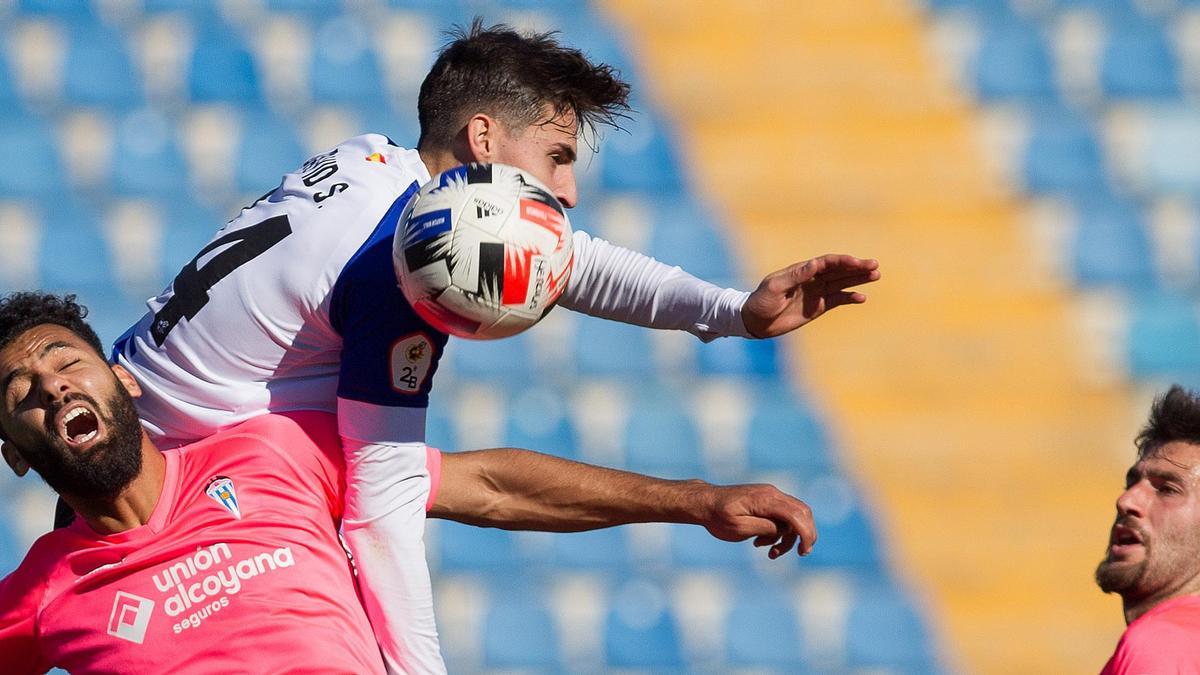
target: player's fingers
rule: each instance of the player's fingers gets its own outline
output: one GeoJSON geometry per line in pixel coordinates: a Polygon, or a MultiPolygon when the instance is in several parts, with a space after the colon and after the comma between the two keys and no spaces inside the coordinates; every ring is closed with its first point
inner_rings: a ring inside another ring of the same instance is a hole
{"type": "Polygon", "coordinates": [[[873,271],[878,269],[879,265],[878,261],[874,259],[865,259],[843,254],[829,254],[807,261],[810,262],[820,261],[822,269],[829,271],[873,271]]]}
{"type": "Polygon", "coordinates": [[[829,293],[824,296],[825,304],[825,312],[839,306],[851,304],[861,304],[865,302],[867,298],[864,294],[857,292],[848,292],[843,291],[839,292],[829,293]]]}
{"type": "Polygon", "coordinates": [[[778,536],[774,534],[763,534],[754,538],[753,543],[754,547],[763,547],[772,545],[778,540],[778,536]]]}
{"type": "Polygon", "coordinates": [[[827,274],[820,277],[819,280],[825,287],[839,290],[876,281],[880,278],[878,271],[848,273],[831,276],[827,274]]]}
{"type": "Polygon", "coordinates": [[[767,554],[771,559],[775,559],[784,555],[794,547],[798,538],[797,534],[789,532],[780,538],[779,542],[774,545],[767,554]]]}

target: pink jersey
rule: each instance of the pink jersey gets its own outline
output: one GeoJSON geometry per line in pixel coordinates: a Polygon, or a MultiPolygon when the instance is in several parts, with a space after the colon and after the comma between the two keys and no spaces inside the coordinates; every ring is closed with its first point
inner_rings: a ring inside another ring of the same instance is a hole
{"type": "Polygon", "coordinates": [[[1184,596],[1162,602],[1131,623],[1122,636],[1113,655],[1103,669],[1101,675],[1127,675],[1181,673],[1200,673],[1200,596],[1184,596]]]}
{"type": "MultiPolygon", "coordinates": [[[[0,582],[0,673],[41,673],[55,665],[74,673],[168,673],[259,672],[383,673],[383,661],[355,589],[351,568],[337,536],[344,486],[335,416],[318,412],[258,417],[198,443],[167,452],[163,491],[147,525],[113,535],[97,536],[83,520],[40,537],[17,570],[0,582]]],[[[430,474],[437,480],[440,456],[430,450],[430,474]]]]}

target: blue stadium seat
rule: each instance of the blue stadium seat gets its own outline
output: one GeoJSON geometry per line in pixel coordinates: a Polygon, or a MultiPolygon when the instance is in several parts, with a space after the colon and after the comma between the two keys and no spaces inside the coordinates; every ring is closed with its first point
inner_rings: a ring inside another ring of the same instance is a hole
{"type": "Polygon", "coordinates": [[[225,223],[226,219],[208,207],[198,203],[186,196],[186,191],[181,189],[173,198],[164,197],[160,203],[165,221],[163,248],[161,260],[161,267],[164,280],[168,282],[174,278],[184,266],[191,261],[225,223]]]}
{"type": "Polygon", "coordinates": [[[238,152],[236,171],[236,184],[241,191],[258,195],[278,185],[285,173],[298,169],[308,156],[291,124],[263,108],[247,108],[243,118],[241,142],[238,152]]]}
{"type": "Polygon", "coordinates": [[[1200,115],[1192,105],[1185,105],[1148,109],[1146,117],[1149,139],[1143,161],[1146,166],[1146,176],[1153,190],[1164,192],[1188,193],[1200,196],[1200,147],[1200,115]]]}
{"type": "Polygon", "coordinates": [[[1052,0],[1053,11],[1063,11],[1077,9],[1083,9],[1095,12],[1109,21],[1127,21],[1141,16],[1141,10],[1137,7],[1136,0],[1052,0]]]}
{"type": "Polygon", "coordinates": [[[644,328],[591,318],[584,318],[577,322],[575,353],[576,361],[580,374],[594,376],[616,375],[623,374],[645,377],[654,372],[654,364],[649,339],[644,328]]]}
{"type": "Polygon", "coordinates": [[[684,568],[721,569],[733,571],[748,568],[754,555],[763,555],[748,542],[725,542],[714,537],[703,527],[692,525],[669,525],[671,560],[673,565],[684,568]]]}
{"type": "Polygon", "coordinates": [[[935,12],[960,11],[966,11],[984,18],[994,19],[999,18],[1010,18],[1015,15],[1009,0],[926,0],[926,7],[935,12]]]}
{"type": "Polygon", "coordinates": [[[629,122],[621,124],[626,130],[614,130],[607,133],[600,150],[601,164],[601,184],[605,189],[617,191],[671,192],[682,189],[683,178],[673,139],[664,122],[646,110],[629,122]]]}
{"type": "Polygon", "coordinates": [[[1153,287],[1156,282],[1151,246],[1141,214],[1135,206],[1117,198],[1099,196],[1089,199],[1080,199],[1077,205],[1077,225],[1073,258],[1076,281],[1083,286],[1119,286],[1131,289],[1144,289],[1153,287]]]}
{"type": "Polygon", "coordinates": [[[342,15],[319,26],[314,43],[314,54],[310,73],[313,101],[353,104],[363,107],[383,105],[386,98],[386,83],[370,41],[370,30],[356,18],[342,15]]]}
{"type": "Polygon", "coordinates": [[[662,601],[662,594],[651,585],[645,588],[649,593],[625,592],[618,595],[605,621],[604,646],[607,665],[614,668],[679,668],[683,666],[678,627],[674,616],[662,601]]]}
{"type": "Polygon", "coordinates": [[[654,223],[647,253],[670,265],[678,265],[697,277],[717,283],[727,284],[737,276],[730,254],[730,249],[723,236],[720,227],[711,215],[711,207],[707,208],[685,194],[665,195],[655,197],[657,206],[654,210],[654,223]]]}
{"type": "Polygon", "coordinates": [[[94,20],[98,18],[95,9],[95,3],[91,0],[19,0],[17,8],[20,13],[33,16],[48,16],[60,19],[81,21],[94,20]]]}
{"type": "Polygon", "coordinates": [[[638,403],[632,409],[625,433],[625,467],[636,472],[677,479],[699,477],[705,473],[700,454],[700,437],[694,421],[676,400],[659,398],[655,400],[638,403]]]}
{"type": "Polygon", "coordinates": [[[146,109],[141,109],[124,116],[118,123],[115,136],[114,163],[112,170],[113,190],[120,195],[149,195],[165,197],[175,197],[188,190],[188,174],[186,162],[176,142],[173,126],[165,115],[146,109]]]}
{"type": "Polygon", "coordinates": [[[803,476],[811,476],[820,471],[830,469],[829,440],[820,420],[808,411],[789,402],[756,406],[752,413],[747,432],[747,462],[749,470],[757,472],[793,471],[803,476]]]}
{"type": "Polygon", "coordinates": [[[18,83],[8,61],[9,46],[4,36],[0,34],[0,110],[13,111],[22,105],[18,83]]]}
{"type": "Polygon", "coordinates": [[[133,65],[125,40],[119,32],[98,24],[73,24],[66,41],[67,47],[63,80],[64,96],[69,103],[76,105],[101,105],[122,110],[142,99],[141,81],[133,65]]]}
{"type": "Polygon", "coordinates": [[[247,104],[262,101],[259,73],[253,56],[247,47],[236,37],[237,33],[218,23],[205,23],[199,26],[187,76],[188,92],[192,101],[199,103],[226,102],[247,104]]]}
{"type": "Polygon", "coordinates": [[[565,393],[539,388],[511,400],[509,405],[503,442],[512,447],[528,448],[562,457],[577,458],[579,454],[579,439],[566,409],[565,393]]]}
{"type": "Polygon", "coordinates": [[[21,171],[0,171],[0,196],[37,198],[50,196],[57,193],[66,182],[64,176],[57,144],[49,124],[39,118],[15,113],[5,114],[0,111],[0,157],[21,158],[21,171]]]}
{"type": "Polygon", "coordinates": [[[110,293],[116,287],[109,247],[101,228],[99,209],[92,205],[61,198],[56,202],[47,204],[44,214],[40,252],[41,285],[58,292],[91,292],[110,293]]]}
{"type": "Polygon", "coordinates": [[[522,563],[514,536],[510,531],[491,528],[479,528],[448,521],[440,521],[438,531],[439,568],[443,571],[478,571],[497,572],[517,569],[522,563]]]}
{"type": "Polygon", "coordinates": [[[509,338],[494,340],[478,340],[456,339],[451,353],[454,371],[467,379],[502,380],[514,386],[533,380],[534,374],[531,353],[530,337],[523,333],[509,338]]]}
{"type": "Polygon", "coordinates": [[[427,410],[426,425],[426,440],[427,444],[445,451],[455,451],[460,449],[457,440],[457,435],[451,417],[445,411],[447,407],[431,405],[427,410]]]}
{"type": "Polygon", "coordinates": [[[697,346],[697,365],[699,372],[705,375],[735,375],[768,378],[774,378],[782,372],[778,343],[772,340],[755,340],[736,338],[725,338],[697,346]]]}
{"type": "Polygon", "coordinates": [[[1107,182],[1104,159],[1096,131],[1088,120],[1068,111],[1055,108],[1035,108],[1030,117],[1032,125],[1031,135],[1024,152],[1023,171],[1026,188],[1034,194],[1054,193],[1089,194],[1105,189],[1107,182]]]}
{"type": "Polygon", "coordinates": [[[1114,27],[1101,58],[1100,76],[1102,88],[1106,95],[1119,98],[1153,98],[1176,97],[1180,94],[1179,63],[1162,26],[1152,22],[1141,22],[1134,24],[1122,23],[1114,27]]]}
{"type": "Polygon", "coordinates": [[[938,668],[931,650],[931,640],[922,618],[905,595],[891,585],[871,584],[858,588],[847,617],[846,633],[847,641],[846,649],[847,665],[859,668],[892,668],[901,672],[926,673],[938,672],[938,668]]]}
{"type": "MultiPolygon", "coordinates": [[[[4,513],[0,520],[0,579],[7,575],[15,569],[23,559],[26,552],[18,542],[18,538],[12,528],[15,516],[11,513],[4,513]]],[[[9,480],[5,486],[5,494],[11,497],[17,488],[9,480]]]]}
{"type": "Polygon", "coordinates": [[[553,551],[553,566],[560,568],[574,568],[617,571],[627,569],[631,562],[626,528],[608,528],[583,532],[554,535],[552,541],[553,551]]]}
{"type": "Polygon", "coordinates": [[[483,659],[485,667],[500,669],[526,669],[530,668],[560,670],[564,669],[560,645],[559,632],[552,616],[545,607],[533,600],[528,599],[497,603],[488,609],[484,623],[483,648],[483,659]]]}
{"type": "Polygon", "coordinates": [[[725,626],[726,640],[726,660],[728,665],[739,668],[766,667],[779,669],[784,672],[801,672],[805,667],[802,647],[803,643],[801,626],[788,593],[757,593],[747,596],[739,597],[728,615],[725,626]]]}
{"type": "MultiPolygon", "coordinates": [[[[803,568],[814,567],[838,568],[872,574],[878,573],[883,567],[877,544],[875,531],[865,512],[857,506],[852,507],[848,513],[838,514],[836,519],[831,515],[829,510],[810,496],[805,494],[806,501],[812,506],[820,543],[813,548],[813,552],[799,563],[803,568]]],[[[801,560],[793,555],[793,560],[801,560]]]]}
{"type": "Polygon", "coordinates": [[[1173,294],[1152,293],[1139,295],[1131,308],[1133,314],[1129,329],[1128,344],[1129,367],[1132,375],[1139,378],[1171,376],[1181,373],[1200,374],[1200,317],[1195,299],[1173,294]]]}
{"type": "Polygon", "coordinates": [[[1009,99],[1051,100],[1057,97],[1057,91],[1050,51],[1043,37],[1036,26],[1016,21],[1004,21],[986,28],[979,50],[975,56],[972,68],[976,90],[980,98],[987,101],[1009,99]]]}

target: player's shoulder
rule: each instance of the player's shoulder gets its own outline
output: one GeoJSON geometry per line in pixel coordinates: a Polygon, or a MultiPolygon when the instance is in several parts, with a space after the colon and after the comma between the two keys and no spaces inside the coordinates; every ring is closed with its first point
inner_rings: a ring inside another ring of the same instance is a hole
{"type": "Polygon", "coordinates": [[[300,452],[302,448],[321,448],[338,441],[336,414],[316,411],[296,411],[259,415],[182,449],[181,453],[193,460],[202,457],[217,455],[226,456],[233,449],[245,460],[247,448],[234,446],[250,445],[250,456],[254,454],[255,447],[261,449],[267,457],[287,456],[300,452]]]}
{"type": "Polygon", "coordinates": [[[79,538],[72,528],[59,528],[41,535],[33,544],[17,568],[0,580],[0,603],[7,609],[16,604],[29,603],[39,604],[53,578],[61,573],[64,562],[76,548],[72,543],[79,538]]]}

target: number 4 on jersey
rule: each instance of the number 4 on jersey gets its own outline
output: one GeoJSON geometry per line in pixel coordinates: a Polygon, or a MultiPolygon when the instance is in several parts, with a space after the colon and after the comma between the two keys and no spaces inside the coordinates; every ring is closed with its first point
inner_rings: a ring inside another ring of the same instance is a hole
{"type": "Polygon", "coordinates": [[[209,301],[208,292],[213,286],[240,266],[260,255],[291,234],[292,230],[286,214],[273,217],[256,224],[229,233],[211,242],[184,266],[172,282],[172,297],[156,312],[150,331],[157,346],[161,347],[167,336],[182,318],[192,319],[209,301]],[[227,247],[206,263],[202,268],[198,268],[198,261],[210,253],[223,247],[227,247]]]}

